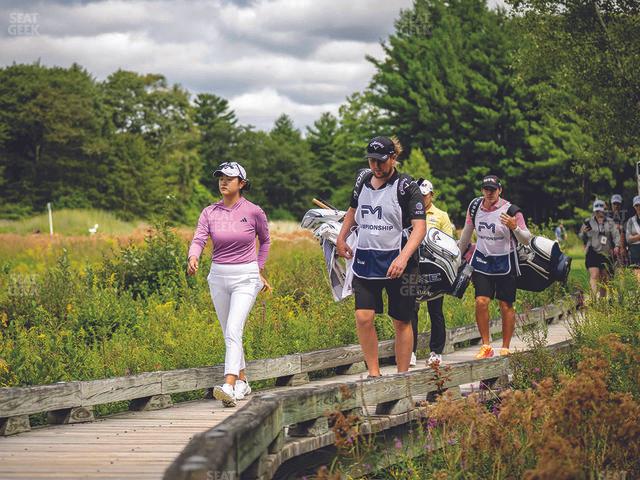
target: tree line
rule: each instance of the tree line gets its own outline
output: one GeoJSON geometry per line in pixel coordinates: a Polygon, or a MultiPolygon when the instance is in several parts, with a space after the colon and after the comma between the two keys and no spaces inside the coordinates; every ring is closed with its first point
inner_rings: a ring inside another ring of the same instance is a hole
{"type": "Polygon", "coordinates": [[[356,171],[366,165],[363,157],[367,139],[379,134],[398,135],[405,149],[400,169],[433,180],[439,202],[459,222],[469,201],[478,194],[479,177],[490,172],[503,177],[506,196],[537,222],[574,216],[597,196],[604,198],[617,191],[629,201],[635,190],[634,165],[639,156],[640,112],[640,7],[634,2],[607,0],[509,0],[510,12],[489,9],[482,0],[415,0],[412,8],[400,12],[394,31],[383,43],[384,59],[369,58],[376,70],[367,88],[348,97],[335,115],[326,112],[302,133],[287,115],[280,115],[269,132],[241,124],[226,100],[212,93],[192,94],[179,85],[170,85],[164,76],[119,70],[100,82],[77,63],[67,68],[18,63],[0,69],[0,217],[19,216],[41,211],[49,200],[57,207],[96,207],[114,211],[124,218],[146,218],[162,212],[179,222],[192,223],[201,209],[219,197],[211,172],[223,161],[238,161],[246,167],[253,183],[248,197],[262,206],[271,218],[297,219],[311,206],[310,199],[317,195],[345,209],[356,171]]]}

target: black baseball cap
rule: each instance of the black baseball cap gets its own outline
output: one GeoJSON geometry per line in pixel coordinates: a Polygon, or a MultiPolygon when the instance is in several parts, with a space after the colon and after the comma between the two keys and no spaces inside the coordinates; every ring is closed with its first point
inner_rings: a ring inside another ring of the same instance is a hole
{"type": "Polygon", "coordinates": [[[482,184],[482,188],[490,188],[497,189],[502,188],[502,186],[498,177],[494,175],[488,175],[483,178],[482,184]]]}
{"type": "Polygon", "coordinates": [[[365,157],[367,159],[372,158],[377,160],[384,161],[388,160],[390,156],[395,153],[395,146],[393,142],[390,138],[382,136],[378,136],[371,139],[367,147],[367,153],[365,157]]]}

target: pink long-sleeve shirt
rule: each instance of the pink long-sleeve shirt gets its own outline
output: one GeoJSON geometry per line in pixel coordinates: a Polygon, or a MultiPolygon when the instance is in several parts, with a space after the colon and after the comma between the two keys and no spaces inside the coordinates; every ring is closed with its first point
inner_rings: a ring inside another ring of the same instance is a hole
{"type": "Polygon", "coordinates": [[[242,264],[257,261],[260,269],[264,268],[270,246],[270,239],[266,215],[262,209],[244,198],[242,198],[230,208],[225,207],[222,200],[207,207],[201,212],[193,239],[188,252],[188,257],[195,256],[199,258],[210,236],[213,243],[213,262],[220,264],[242,264]],[[257,254],[255,242],[256,235],[260,244],[257,254]]]}

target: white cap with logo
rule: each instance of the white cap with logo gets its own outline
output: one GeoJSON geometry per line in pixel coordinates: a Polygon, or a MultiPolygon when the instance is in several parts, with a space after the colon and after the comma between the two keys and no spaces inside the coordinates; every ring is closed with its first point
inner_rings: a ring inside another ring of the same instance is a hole
{"type": "Polygon", "coordinates": [[[242,180],[247,180],[246,171],[239,163],[235,162],[225,162],[220,164],[213,174],[215,178],[224,175],[232,177],[238,177],[242,180]]]}
{"type": "Polygon", "coordinates": [[[640,206],[640,195],[638,195],[633,198],[633,206],[640,206]]]}
{"type": "Polygon", "coordinates": [[[604,212],[605,210],[605,202],[602,200],[595,200],[593,204],[593,212],[599,212],[597,211],[604,212]]]}
{"type": "Polygon", "coordinates": [[[422,195],[426,195],[433,192],[433,186],[431,182],[425,179],[421,179],[417,181],[422,195]]]}
{"type": "Polygon", "coordinates": [[[613,194],[611,197],[611,203],[623,203],[623,200],[622,195],[618,194],[613,194]]]}

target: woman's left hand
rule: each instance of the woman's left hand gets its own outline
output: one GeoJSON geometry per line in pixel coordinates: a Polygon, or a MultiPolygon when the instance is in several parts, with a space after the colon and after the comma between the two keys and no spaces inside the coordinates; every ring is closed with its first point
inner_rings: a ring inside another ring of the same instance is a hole
{"type": "Polygon", "coordinates": [[[272,288],[271,286],[265,277],[260,272],[260,278],[263,284],[263,286],[261,290],[259,291],[264,292],[270,293],[272,292],[272,288]]]}

